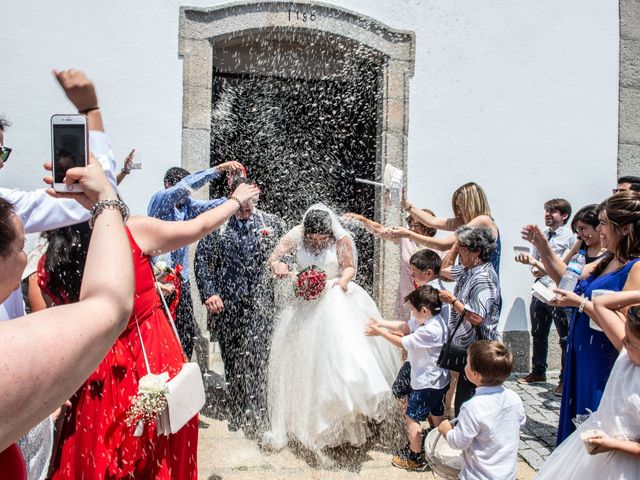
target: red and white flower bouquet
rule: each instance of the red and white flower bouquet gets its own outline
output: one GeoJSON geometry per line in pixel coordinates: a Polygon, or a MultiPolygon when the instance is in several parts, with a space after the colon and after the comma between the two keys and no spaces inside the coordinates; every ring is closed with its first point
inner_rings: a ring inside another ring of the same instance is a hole
{"type": "Polygon", "coordinates": [[[294,287],[294,291],[295,295],[302,298],[307,301],[317,299],[323,291],[326,285],[327,275],[323,270],[316,266],[312,265],[299,272],[294,287]]]}

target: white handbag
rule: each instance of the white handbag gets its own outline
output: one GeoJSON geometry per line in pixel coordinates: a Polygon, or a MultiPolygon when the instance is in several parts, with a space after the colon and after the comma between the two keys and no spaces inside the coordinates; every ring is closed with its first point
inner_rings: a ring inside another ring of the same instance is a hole
{"type": "MultiPolygon", "coordinates": [[[[156,430],[159,435],[175,434],[198,413],[205,403],[205,390],[199,365],[195,362],[185,362],[177,375],[166,383],[168,391],[166,395],[167,407],[162,413],[157,415],[156,422],[156,430]]],[[[156,281],[156,286],[168,318],[178,342],[180,341],[176,326],[163,295],[156,281]]],[[[142,349],[148,373],[150,373],[149,365],[140,330],[138,326],[142,349]]]]}

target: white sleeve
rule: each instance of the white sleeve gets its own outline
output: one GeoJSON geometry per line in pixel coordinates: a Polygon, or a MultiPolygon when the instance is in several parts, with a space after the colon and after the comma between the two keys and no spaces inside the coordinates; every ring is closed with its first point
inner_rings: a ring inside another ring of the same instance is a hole
{"type": "Polygon", "coordinates": [[[91,152],[102,166],[104,171],[112,185],[117,189],[116,170],[116,164],[115,160],[108,137],[104,131],[97,131],[89,130],[89,147],[91,152]]]}
{"type": "MultiPolygon", "coordinates": [[[[33,233],[55,229],[87,221],[90,217],[89,211],[73,199],[56,199],[47,194],[44,188],[31,191],[25,191],[0,188],[0,196],[13,204],[16,212],[23,222],[25,233],[33,233]]],[[[89,131],[89,138],[90,148],[94,156],[101,164],[108,178],[115,187],[116,183],[115,172],[115,162],[106,133],[97,131],[89,131]]]]}
{"type": "Polygon", "coordinates": [[[417,348],[427,348],[435,346],[436,338],[433,332],[429,329],[424,327],[418,329],[414,332],[401,338],[402,346],[408,351],[413,350],[417,348]]]}
{"type": "Polygon", "coordinates": [[[468,449],[473,440],[477,435],[479,430],[479,426],[471,411],[472,409],[468,402],[462,405],[458,418],[458,422],[454,429],[448,432],[446,439],[450,446],[457,449],[462,450],[468,449]]]}

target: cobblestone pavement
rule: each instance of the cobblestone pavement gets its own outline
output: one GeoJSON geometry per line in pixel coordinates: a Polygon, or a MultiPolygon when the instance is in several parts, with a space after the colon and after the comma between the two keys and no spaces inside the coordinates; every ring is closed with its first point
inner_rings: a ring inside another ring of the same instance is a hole
{"type": "Polygon", "coordinates": [[[513,376],[505,383],[506,387],[516,392],[523,401],[527,418],[526,423],[521,432],[519,454],[529,465],[537,471],[555,448],[557,427],[559,419],[559,413],[561,397],[554,395],[553,390],[558,382],[558,372],[547,372],[547,383],[538,383],[530,385],[524,385],[517,383],[516,379],[526,374],[520,374],[513,376]]]}

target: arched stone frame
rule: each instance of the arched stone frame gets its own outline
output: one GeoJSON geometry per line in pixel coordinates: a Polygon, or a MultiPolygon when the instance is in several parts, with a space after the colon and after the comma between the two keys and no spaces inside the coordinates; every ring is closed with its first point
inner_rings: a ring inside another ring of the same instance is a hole
{"type": "MultiPolygon", "coordinates": [[[[414,71],[415,55],[415,36],[413,32],[396,30],[368,17],[331,5],[315,2],[256,1],[233,3],[207,8],[181,7],[179,23],[179,54],[183,59],[182,166],[192,171],[209,168],[211,102],[212,96],[213,48],[215,43],[239,34],[257,34],[272,29],[285,29],[289,31],[315,32],[342,37],[376,52],[381,59],[381,80],[382,92],[379,105],[376,171],[381,173],[388,163],[404,171],[406,187],[409,83],[414,71]]],[[[399,249],[392,242],[378,242],[375,251],[375,299],[386,318],[394,318],[396,288],[399,278],[399,249]]],[[[403,214],[398,203],[384,202],[379,191],[376,196],[376,218],[384,224],[399,225],[403,214]]],[[[198,319],[207,318],[197,300],[195,304],[198,319]]],[[[195,290],[192,297],[200,298],[195,290]]],[[[202,333],[207,330],[200,325],[202,333]]],[[[194,289],[196,284],[192,277],[194,289]]]]}

